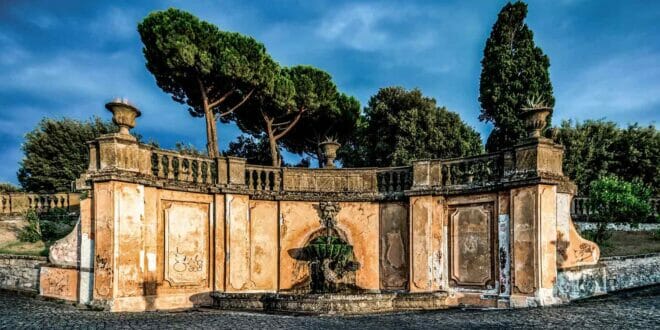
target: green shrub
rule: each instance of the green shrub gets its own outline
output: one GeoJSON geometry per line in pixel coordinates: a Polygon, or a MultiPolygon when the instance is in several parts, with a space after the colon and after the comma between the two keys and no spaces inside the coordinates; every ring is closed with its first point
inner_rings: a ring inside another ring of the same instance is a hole
{"type": "Polygon", "coordinates": [[[23,242],[28,242],[33,243],[38,241],[42,239],[42,236],[39,223],[39,218],[37,214],[34,210],[29,210],[26,214],[26,220],[28,221],[28,225],[24,227],[19,231],[18,235],[18,239],[23,242]]]}
{"type": "Polygon", "coordinates": [[[590,184],[589,201],[590,207],[597,212],[593,216],[594,220],[602,222],[627,222],[635,224],[640,221],[645,220],[653,216],[653,210],[649,200],[652,194],[652,190],[647,186],[638,181],[629,182],[614,176],[606,176],[594,181],[590,184]]]}
{"type": "Polygon", "coordinates": [[[52,208],[47,211],[38,214],[40,228],[42,240],[49,242],[58,240],[69,234],[77,221],[77,215],[70,213],[66,208],[52,208]]]}
{"type": "Polygon", "coordinates": [[[615,176],[607,176],[591,182],[589,189],[589,207],[596,212],[592,215],[592,219],[600,223],[592,233],[587,233],[588,239],[592,240],[597,243],[602,244],[610,238],[611,234],[607,228],[607,224],[611,222],[625,222],[630,223],[635,227],[639,221],[646,220],[653,215],[653,210],[649,200],[652,194],[652,190],[648,187],[638,181],[629,182],[621,179],[615,176]]]}

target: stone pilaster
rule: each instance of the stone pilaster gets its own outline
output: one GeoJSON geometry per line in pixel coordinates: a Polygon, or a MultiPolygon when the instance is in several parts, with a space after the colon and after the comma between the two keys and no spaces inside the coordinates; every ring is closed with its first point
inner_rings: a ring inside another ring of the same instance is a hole
{"type": "Polygon", "coordinates": [[[409,290],[412,292],[428,292],[437,291],[441,289],[443,278],[442,246],[446,244],[446,240],[443,236],[443,224],[444,214],[443,201],[442,197],[434,196],[410,196],[410,281],[409,290]]]}

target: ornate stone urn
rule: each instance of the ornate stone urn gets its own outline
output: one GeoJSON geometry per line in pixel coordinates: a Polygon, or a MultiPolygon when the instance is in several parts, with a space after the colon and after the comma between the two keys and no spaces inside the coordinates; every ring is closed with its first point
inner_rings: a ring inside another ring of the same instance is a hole
{"type": "Polygon", "coordinates": [[[325,163],[324,167],[329,168],[335,168],[334,162],[337,156],[337,151],[341,145],[334,140],[329,139],[319,144],[322,150],[325,159],[325,163]]]}
{"type": "Polygon", "coordinates": [[[545,128],[547,121],[547,117],[551,114],[553,109],[545,104],[539,96],[528,101],[528,106],[522,108],[523,112],[522,115],[525,126],[528,132],[528,138],[540,138],[542,130],[545,128]]]}
{"type": "Polygon", "coordinates": [[[130,135],[129,130],[135,127],[136,118],[140,116],[141,112],[137,108],[131,104],[125,99],[119,99],[119,98],[109,102],[105,105],[106,109],[113,113],[113,121],[119,128],[119,134],[126,135],[130,135]]]}

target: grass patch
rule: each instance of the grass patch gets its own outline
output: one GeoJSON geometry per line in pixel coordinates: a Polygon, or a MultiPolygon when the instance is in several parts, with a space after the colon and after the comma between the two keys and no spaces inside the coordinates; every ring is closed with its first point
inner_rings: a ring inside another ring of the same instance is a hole
{"type": "Polygon", "coordinates": [[[655,232],[633,232],[613,231],[611,236],[604,244],[600,244],[601,255],[605,257],[610,256],[624,256],[660,252],[660,239],[655,232]]]}
{"type": "Polygon", "coordinates": [[[48,246],[42,241],[32,242],[34,243],[29,242],[11,241],[13,242],[4,243],[0,244],[0,254],[28,255],[35,256],[48,256],[48,246]]]}

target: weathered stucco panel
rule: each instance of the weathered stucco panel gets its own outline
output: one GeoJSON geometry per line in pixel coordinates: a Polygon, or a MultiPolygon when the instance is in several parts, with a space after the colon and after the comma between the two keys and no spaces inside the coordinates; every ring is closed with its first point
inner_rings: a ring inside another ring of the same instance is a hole
{"type": "Polygon", "coordinates": [[[494,285],[493,239],[492,232],[494,207],[492,203],[459,205],[449,207],[450,235],[450,274],[453,285],[460,286],[490,288],[494,285]]]}
{"type": "Polygon", "coordinates": [[[145,187],[144,192],[145,199],[144,202],[144,218],[143,225],[144,249],[143,258],[141,265],[144,276],[144,281],[143,294],[147,296],[155,295],[159,268],[158,267],[158,252],[159,230],[158,232],[159,195],[160,191],[152,187],[145,187]]]}
{"type": "Polygon", "coordinates": [[[56,298],[71,301],[77,301],[79,296],[78,292],[79,286],[78,280],[79,276],[78,270],[73,268],[60,268],[56,267],[42,266],[40,270],[39,284],[40,288],[40,294],[45,297],[56,298]]]}
{"type": "Polygon", "coordinates": [[[280,269],[279,267],[280,278],[279,288],[284,291],[295,289],[304,284],[309,278],[309,269],[306,262],[301,261],[294,258],[298,250],[305,246],[311,234],[321,229],[321,222],[318,207],[318,203],[286,201],[280,201],[280,269]]]}
{"type": "Polygon", "coordinates": [[[577,231],[570,215],[570,205],[573,195],[565,193],[557,193],[557,266],[560,270],[577,266],[593,265],[597,263],[600,256],[600,252],[599,248],[596,244],[581,237],[577,231]]]}
{"type": "Polygon", "coordinates": [[[540,196],[540,223],[539,240],[541,257],[540,258],[540,264],[538,268],[540,283],[540,287],[546,289],[550,289],[555,285],[557,275],[556,270],[557,234],[556,212],[557,210],[556,203],[556,186],[544,185],[539,186],[540,196]]]}
{"type": "Polygon", "coordinates": [[[352,245],[356,260],[361,264],[356,273],[356,284],[359,288],[376,291],[380,289],[379,262],[379,207],[378,203],[340,203],[341,210],[337,216],[337,227],[347,235],[348,243],[352,245]]]}
{"type": "Polygon", "coordinates": [[[442,279],[441,246],[445,243],[442,241],[443,223],[443,202],[440,197],[430,196],[419,196],[410,198],[410,204],[411,219],[410,230],[411,261],[410,270],[411,274],[410,289],[411,292],[425,292],[439,290],[442,279]]]}
{"type": "Polygon", "coordinates": [[[215,194],[214,198],[215,216],[215,232],[214,236],[215,252],[214,263],[215,267],[214,272],[214,290],[219,291],[225,291],[225,259],[226,255],[225,246],[225,196],[220,194],[215,194]]]}
{"type": "Polygon", "coordinates": [[[104,300],[111,299],[113,295],[113,277],[114,255],[114,216],[115,212],[114,201],[114,182],[99,182],[94,185],[94,192],[93,194],[95,218],[95,246],[94,269],[94,287],[93,298],[96,300],[104,300]]]}
{"type": "Polygon", "coordinates": [[[250,259],[251,255],[250,242],[249,205],[249,197],[246,195],[228,195],[226,197],[226,214],[227,248],[228,253],[227,262],[227,282],[226,291],[231,292],[248,291],[254,289],[254,284],[250,279],[250,268],[251,264],[250,259]]]}
{"type": "Polygon", "coordinates": [[[409,267],[408,263],[409,255],[408,205],[401,203],[381,203],[380,208],[380,258],[381,290],[405,290],[408,286],[408,279],[409,267]]]}
{"type": "Polygon", "coordinates": [[[273,201],[250,201],[250,215],[248,235],[250,252],[249,257],[249,272],[247,275],[250,280],[251,290],[266,291],[273,291],[277,290],[278,254],[278,203],[273,201]]]}
{"type": "Polygon", "coordinates": [[[143,278],[143,266],[141,262],[144,258],[143,244],[144,244],[142,223],[144,216],[144,187],[140,185],[115,182],[115,205],[116,211],[115,226],[117,241],[115,256],[117,265],[116,270],[117,297],[139,296],[143,294],[142,286],[143,278]]]}
{"type": "Polygon", "coordinates": [[[165,224],[165,279],[172,287],[195,286],[206,287],[209,282],[210,262],[209,253],[210,248],[209,239],[209,231],[210,203],[200,203],[164,200],[162,203],[163,207],[165,224]]]}
{"type": "Polygon", "coordinates": [[[214,221],[213,195],[167,190],[159,190],[158,197],[158,231],[154,233],[157,237],[156,275],[156,296],[149,298],[148,306],[152,309],[160,303],[165,304],[171,308],[178,308],[192,305],[188,300],[185,305],[178,307],[174,304],[185,296],[200,298],[196,293],[209,292],[212,287],[213,270],[211,257],[214,253],[214,245],[212,245],[214,221]]]}
{"type": "Polygon", "coordinates": [[[537,189],[535,186],[515,189],[511,191],[512,205],[512,220],[513,260],[513,294],[532,295],[536,288],[535,264],[536,248],[536,229],[537,189]]]}

